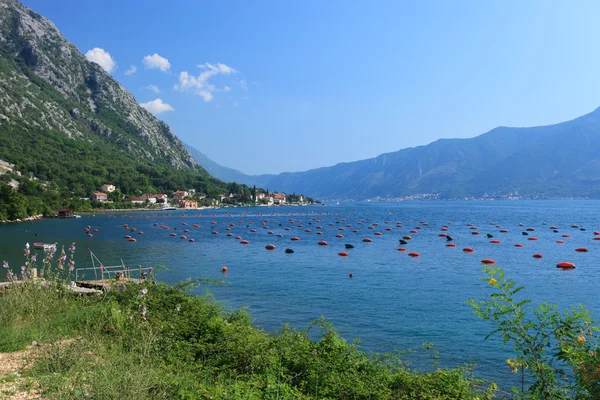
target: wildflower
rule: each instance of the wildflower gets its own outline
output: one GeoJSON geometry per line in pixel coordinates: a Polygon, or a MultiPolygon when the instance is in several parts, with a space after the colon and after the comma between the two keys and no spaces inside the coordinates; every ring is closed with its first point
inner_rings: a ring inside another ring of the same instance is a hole
{"type": "Polygon", "coordinates": [[[141,304],[140,304],[138,308],[138,311],[142,317],[143,320],[146,320],[146,314],[147,310],[145,305],[141,304]]]}
{"type": "Polygon", "coordinates": [[[178,304],[177,303],[176,310],[178,312],[180,312],[181,308],[182,307],[178,304]]]}
{"type": "Polygon", "coordinates": [[[36,254],[35,256],[34,254],[31,258],[32,263],[33,262],[36,262],[37,258],[36,254]]]}
{"type": "Polygon", "coordinates": [[[30,247],[29,243],[27,241],[26,245],[26,249],[29,249],[30,247]]]}
{"type": "Polygon", "coordinates": [[[9,268],[9,265],[7,261],[3,261],[3,267],[5,268],[9,268]]]}
{"type": "Polygon", "coordinates": [[[584,335],[582,334],[584,333],[580,333],[577,338],[577,342],[581,344],[582,344],[586,343],[586,339],[584,335]]]}
{"type": "Polygon", "coordinates": [[[142,288],[144,289],[140,290],[140,294],[143,298],[148,292],[147,288],[142,288]]]}
{"type": "Polygon", "coordinates": [[[497,280],[494,278],[490,278],[489,280],[489,284],[493,286],[495,286],[497,284],[497,280]]]}
{"type": "Polygon", "coordinates": [[[512,373],[517,373],[519,368],[522,364],[522,363],[518,361],[514,361],[510,359],[507,359],[507,363],[508,363],[512,373]]]}

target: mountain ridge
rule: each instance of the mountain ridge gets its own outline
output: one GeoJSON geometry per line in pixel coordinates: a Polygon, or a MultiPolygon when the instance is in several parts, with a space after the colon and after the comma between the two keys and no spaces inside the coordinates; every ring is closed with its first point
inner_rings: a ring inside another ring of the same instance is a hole
{"type": "MultiPolygon", "coordinates": [[[[15,166],[11,170],[20,172],[0,171],[0,220],[15,220],[38,214],[53,215],[57,209],[66,207],[78,210],[90,210],[91,204],[87,199],[104,184],[113,184],[119,188],[115,203],[124,208],[133,205],[121,201],[128,197],[136,197],[144,193],[164,193],[192,189],[213,198],[233,187],[247,193],[249,189],[238,185],[230,186],[209,175],[193,158],[168,125],[143,108],[130,93],[99,65],[90,61],[72,44],[68,42],[52,22],[15,0],[0,0],[0,159],[15,166]]],[[[112,203],[94,204],[110,208],[112,203]]]]}
{"type": "MultiPolygon", "coordinates": [[[[59,115],[65,124],[52,121],[46,123],[47,128],[56,129],[72,137],[82,137],[84,128],[73,121],[78,121],[97,134],[104,136],[118,135],[127,149],[141,157],[149,159],[166,158],[176,168],[195,167],[196,163],[169,126],[141,107],[131,94],[107,72],[102,69],[98,64],[88,61],[78,48],[66,40],[54,23],[15,0],[0,0],[0,49],[22,61],[34,74],[56,90],[69,101],[78,105],[59,115]],[[118,121],[112,126],[106,120],[118,121]]],[[[10,122],[9,108],[5,106],[3,110],[4,120],[10,122]]]]}
{"type": "Polygon", "coordinates": [[[587,114],[556,124],[531,127],[513,127],[499,126],[473,138],[443,138],[427,144],[384,153],[376,157],[298,172],[284,172],[261,182],[265,186],[289,192],[308,193],[323,198],[342,198],[363,199],[379,197],[390,198],[429,195],[442,198],[485,197],[502,197],[510,194],[531,197],[600,197],[600,173],[593,167],[600,165],[600,159],[596,155],[600,149],[600,107],[587,114]],[[558,164],[552,166],[548,154],[563,155],[552,157],[558,164]]]}

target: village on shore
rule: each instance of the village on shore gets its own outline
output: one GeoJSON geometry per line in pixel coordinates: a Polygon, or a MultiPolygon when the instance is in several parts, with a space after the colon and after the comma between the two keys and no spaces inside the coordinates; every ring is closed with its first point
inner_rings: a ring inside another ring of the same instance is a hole
{"type": "Polygon", "coordinates": [[[211,198],[203,193],[198,193],[194,189],[178,190],[172,193],[144,193],[137,197],[131,197],[123,196],[118,188],[112,184],[105,184],[100,187],[100,190],[92,193],[88,200],[91,202],[92,208],[100,208],[113,209],[112,205],[125,205],[129,208],[137,208],[160,209],[164,208],[189,209],[195,209],[238,206],[257,206],[306,205],[315,202],[312,198],[294,194],[288,194],[280,192],[271,192],[261,189],[253,188],[248,192],[220,194],[211,198]]]}

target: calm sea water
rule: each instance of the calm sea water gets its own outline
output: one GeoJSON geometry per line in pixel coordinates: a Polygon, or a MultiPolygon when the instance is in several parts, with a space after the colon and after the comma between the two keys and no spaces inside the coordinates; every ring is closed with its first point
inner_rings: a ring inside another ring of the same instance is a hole
{"type": "MultiPolygon", "coordinates": [[[[157,272],[159,280],[175,283],[190,277],[224,278],[229,285],[209,288],[215,297],[233,308],[247,306],[258,326],[273,332],[286,323],[299,328],[308,326],[311,319],[326,316],[347,339],[359,338],[367,350],[420,349],[423,342],[433,342],[441,354],[442,365],[453,366],[475,361],[477,375],[507,386],[518,383],[519,377],[511,374],[505,361],[512,353],[496,340],[483,340],[492,327],[475,316],[465,302],[471,298],[484,298],[492,291],[490,286],[478,280],[482,276],[480,259],[491,258],[519,283],[526,286],[523,296],[538,302],[557,303],[561,309],[580,303],[600,315],[600,298],[598,294],[600,241],[593,241],[593,231],[600,230],[600,202],[591,201],[453,202],[352,203],[332,206],[225,209],[198,213],[168,212],[85,216],[81,219],[55,220],[0,226],[0,260],[6,260],[14,267],[21,266],[23,244],[36,241],[55,242],[67,246],[75,242],[78,248],[77,267],[91,266],[85,249],[90,248],[105,265],[118,265],[121,258],[128,265],[165,265],[170,269],[157,272]],[[396,250],[400,238],[407,234],[413,236],[406,248],[421,253],[418,259],[396,250]],[[437,235],[445,224],[457,247],[447,249],[445,239],[437,235]],[[578,266],[575,270],[563,271],[554,267],[560,261],[572,261],[578,266]],[[529,234],[540,240],[529,242],[521,233],[527,226],[536,229],[529,234]],[[90,238],[85,235],[84,228],[89,225],[100,230],[90,238]],[[122,226],[126,223],[145,233],[141,235],[129,232],[122,226]],[[250,241],[250,245],[241,245],[229,232],[250,241]],[[468,223],[478,226],[479,236],[472,235],[468,223]],[[485,233],[491,233],[501,244],[491,244],[485,233]],[[138,242],[132,244],[122,237],[132,233],[138,242]],[[195,239],[194,244],[178,237],[182,234],[195,239]],[[264,248],[269,242],[277,246],[276,250],[268,251],[264,248]],[[463,253],[463,247],[474,247],[475,253],[463,253]],[[588,253],[575,252],[576,247],[588,247],[588,253]],[[417,226],[423,226],[415,235],[408,232],[417,226]],[[543,259],[533,259],[533,253],[543,253],[543,259]],[[548,228],[554,224],[560,229],[555,234],[548,228]],[[345,250],[344,243],[352,243],[356,248],[345,250]],[[285,247],[294,249],[294,254],[284,254],[285,247]],[[340,251],[348,251],[349,257],[337,256],[340,251]],[[226,276],[221,273],[221,266],[229,267],[226,276]],[[361,242],[364,237],[372,238],[372,243],[361,242]],[[321,240],[327,241],[329,246],[316,245],[321,240]],[[509,232],[500,234],[497,224],[509,232]],[[587,231],[571,228],[575,223],[587,231]],[[556,244],[557,239],[564,239],[566,244],[556,244]],[[161,229],[159,225],[168,225],[171,230],[161,229]],[[515,243],[523,243],[522,249],[514,247],[515,243]],[[395,227],[400,220],[404,228],[395,227]],[[295,235],[300,241],[290,241],[295,235]]],[[[431,363],[421,354],[412,357],[417,367],[425,368],[431,363]]]]}

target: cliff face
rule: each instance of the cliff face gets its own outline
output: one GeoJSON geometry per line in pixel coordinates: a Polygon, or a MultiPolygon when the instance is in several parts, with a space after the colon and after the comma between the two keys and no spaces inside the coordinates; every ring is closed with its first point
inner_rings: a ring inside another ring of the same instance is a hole
{"type": "Polygon", "coordinates": [[[72,44],[67,41],[52,22],[14,0],[0,0],[0,125],[8,124],[34,130],[49,129],[63,133],[72,140],[88,140],[90,135],[98,135],[137,158],[166,161],[176,168],[195,168],[197,164],[185,147],[168,126],[139,105],[135,98],[97,64],[91,62],[72,44]],[[39,84],[40,80],[54,89],[56,93],[49,93],[39,84]]]}

